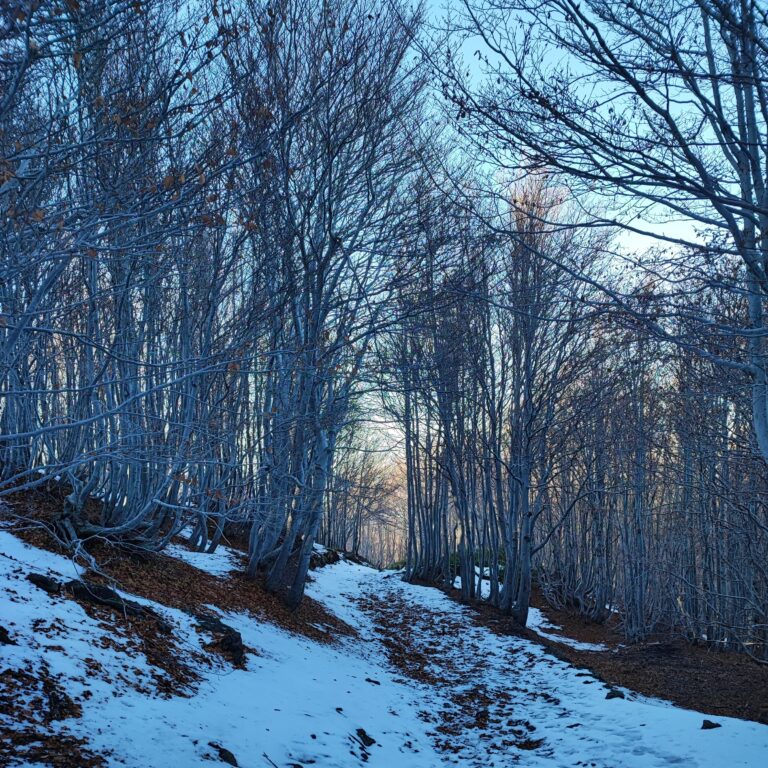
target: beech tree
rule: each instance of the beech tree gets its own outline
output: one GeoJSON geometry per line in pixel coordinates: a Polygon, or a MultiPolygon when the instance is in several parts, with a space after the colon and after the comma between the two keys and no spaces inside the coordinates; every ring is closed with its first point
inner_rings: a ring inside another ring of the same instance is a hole
{"type": "Polygon", "coordinates": [[[61,507],[47,524],[71,551],[90,562],[93,539],[132,549],[159,550],[181,533],[196,549],[212,551],[230,535],[248,551],[247,573],[295,607],[301,599],[314,543],[357,551],[379,565],[405,559],[405,577],[458,588],[462,600],[485,600],[525,624],[535,587],[553,606],[573,608],[592,621],[618,620],[629,641],[661,631],[768,659],[768,522],[766,378],[765,15],[759,4],[697,0],[664,2],[467,0],[453,23],[453,48],[470,39],[481,49],[479,70],[467,74],[454,53],[433,76],[447,98],[441,111],[427,86],[436,51],[421,33],[423,9],[361,0],[267,2],[70,0],[59,4],[12,1],[0,11],[0,494],[14,499],[42,487],[61,507]],[[383,450],[369,423],[388,420],[383,450]],[[644,250],[627,233],[655,237],[644,250]]]}
{"type": "MultiPolygon", "coordinates": [[[[260,492],[251,537],[249,573],[268,568],[268,586],[277,591],[287,589],[292,604],[301,598],[313,543],[319,530],[339,432],[346,422],[351,396],[375,329],[398,280],[406,278],[397,263],[397,232],[408,223],[408,181],[414,170],[414,151],[408,131],[417,125],[421,76],[406,60],[418,17],[356,1],[337,5],[289,2],[269,8],[258,18],[242,52],[247,67],[239,101],[240,117],[244,124],[268,111],[266,120],[277,125],[274,140],[260,170],[271,228],[257,235],[270,269],[264,287],[271,305],[277,307],[266,351],[268,373],[264,393],[264,450],[257,483],[260,492]]],[[[246,196],[248,206],[261,203],[246,196]]]]}
{"type": "Polygon", "coordinates": [[[250,576],[265,575],[267,586],[295,605],[301,597],[312,547],[320,526],[339,433],[345,427],[371,341],[398,283],[409,278],[397,237],[410,223],[410,179],[417,169],[424,69],[409,53],[421,16],[393,3],[383,10],[368,2],[244,4],[82,1],[55,6],[22,3],[2,12],[1,202],[3,209],[0,356],[0,459],[4,494],[44,485],[65,495],[54,525],[60,537],[83,555],[93,536],[135,547],[158,549],[186,527],[197,548],[217,547],[227,525],[245,526],[250,536],[250,576]]]}

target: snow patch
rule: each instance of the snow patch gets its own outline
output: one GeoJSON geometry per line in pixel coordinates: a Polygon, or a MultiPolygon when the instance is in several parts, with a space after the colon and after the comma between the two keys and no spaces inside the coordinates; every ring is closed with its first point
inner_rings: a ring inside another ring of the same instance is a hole
{"type": "Polygon", "coordinates": [[[565,635],[557,634],[553,634],[544,630],[548,630],[562,631],[560,626],[552,623],[546,618],[540,609],[530,606],[528,616],[527,627],[540,636],[548,640],[568,646],[576,650],[597,652],[611,650],[605,644],[584,642],[576,640],[565,635]]]}
{"type": "Polygon", "coordinates": [[[219,545],[213,553],[194,551],[181,544],[171,543],[163,550],[164,553],[180,560],[200,570],[217,577],[223,577],[242,567],[242,561],[237,552],[225,546],[219,545]]]}
{"type": "MultiPolygon", "coordinates": [[[[561,631],[561,627],[548,621],[540,609],[530,607],[526,626],[544,639],[571,647],[576,650],[597,652],[610,650],[605,644],[584,642],[559,634],[553,634],[545,630],[561,631]]],[[[482,599],[487,599],[490,595],[490,580],[483,578],[480,582],[480,595],[482,599]]],[[[461,576],[456,576],[453,583],[454,588],[461,589],[461,576]]],[[[479,569],[475,570],[479,573],[479,569]]]]}

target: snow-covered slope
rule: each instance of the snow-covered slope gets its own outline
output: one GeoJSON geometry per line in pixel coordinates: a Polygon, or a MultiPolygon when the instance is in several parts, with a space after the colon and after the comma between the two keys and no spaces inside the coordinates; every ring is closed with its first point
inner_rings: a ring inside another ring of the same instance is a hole
{"type": "MultiPolygon", "coordinates": [[[[235,760],[239,766],[379,766],[383,768],[425,768],[456,763],[474,766],[595,766],[600,768],[667,766],[722,768],[766,765],[768,726],[719,717],[720,729],[702,731],[702,715],[646,699],[609,699],[602,684],[546,654],[542,648],[523,639],[499,636],[473,624],[470,613],[436,590],[403,584],[397,577],[343,561],[315,572],[307,592],[358,630],[359,636],[323,645],[244,614],[220,613],[222,620],[239,631],[251,651],[242,670],[217,657],[185,695],[159,696],[142,684],[158,673],[137,647],[115,641],[108,628],[71,599],[48,595],[25,579],[30,570],[70,579],[75,572],[69,560],[25,545],[7,531],[0,531],[0,622],[16,645],[0,645],[1,668],[36,670],[43,667],[80,707],[81,716],[51,721],[45,728],[85,739],[89,749],[114,766],[204,766],[235,760]],[[408,663],[424,667],[416,675],[405,674],[408,663]],[[407,664],[393,664],[401,653],[408,655],[407,664]]],[[[186,613],[155,604],[153,608],[171,624],[181,653],[197,659],[205,642],[186,613]]],[[[226,552],[219,556],[194,558],[194,566],[226,574],[231,559],[226,552]]],[[[13,727],[7,712],[0,712],[0,726],[13,727]]]]}

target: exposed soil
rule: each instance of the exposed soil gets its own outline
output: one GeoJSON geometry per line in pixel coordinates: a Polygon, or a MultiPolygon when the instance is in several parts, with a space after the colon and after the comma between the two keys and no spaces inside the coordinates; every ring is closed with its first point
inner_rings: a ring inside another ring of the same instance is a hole
{"type": "MultiPolygon", "coordinates": [[[[135,669],[136,675],[130,674],[128,667],[117,675],[123,684],[147,695],[174,696],[189,696],[192,692],[192,684],[200,679],[199,668],[211,665],[211,659],[198,649],[184,647],[174,633],[172,625],[156,612],[125,600],[121,611],[119,595],[110,592],[118,600],[116,605],[100,604],[90,592],[98,590],[92,582],[62,582],[30,570],[25,574],[26,579],[48,594],[51,600],[75,600],[106,632],[95,642],[103,648],[109,647],[129,658],[143,655],[148,663],[147,675],[135,669]]],[[[63,652],[68,629],[59,621],[41,616],[32,623],[36,642],[63,652]]],[[[95,659],[86,657],[84,661],[91,676],[99,678],[109,683],[115,682],[95,659]]],[[[10,591],[8,598],[12,603],[20,599],[10,591]]],[[[41,679],[45,679],[45,670],[41,670],[41,679]]],[[[25,577],[19,567],[19,578],[25,577]]]]}
{"type": "MultiPolygon", "coordinates": [[[[125,550],[98,539],[85,543],[86,551],[77,558],[87,583],[64,584],[38,573],[34,583],[49,594],[52,600],[73,599],[107,630],[100,641],[129,656],[144,655],[148,662],[148,674],[135,677],[125,672],[118,673],[120,682],[148,695],[190,696],[203,668],[212,666],[212,652],[239,666],[243,665],[246,652],[259,653],[243,646],[239,635],[205,607],[211,604],[225,611],[244,612],[320,642],[333,643],[341,636],[356,636],[354,630],[314,600],[306,597],[299,608],[292,612],[259,583],[245,579],[244,568],[222,577],[211,575],[180,560],[163,554],[125,550]],[[100,604],[87,596],[88,584],[108,586],[191,614],[197,630],[213,637],[202,649],[182,646],[171,625],[159,613],[126,600],[122,610],[120,606],[100,604]]],[[[0,710],[13,728],[0,725],[0,766],[12,757],[47,765],[101,768],[106,760],[88,748],[87,741],[69,734],[59,721],[80,716],[80,704],[68,697],[62,685],[46,669],[10,670],[0,673],[0,710]]],[[[0,517],[14,534],[31,545],[69,557],[73,554],[56,537],[53,521],[61,509],[60,493],[37,492],[16,495],[0,503],[0,517]]],[[[61,649],[63,628],[41,618],[34,628],[41,642],[51,641],[61,649]]],[[[84,659],[90,674],[110,682],[108,673],[96,659],[84,659]]],[[[3,642],[16,642],[4,631],[3,642]]]]}
{"type": "MultiPolygon", "coordinates": [[[[583,651],[543,638],[531,630],[520,628],[513,620],[487,604],[473,604],[476,621],[498,633],[522,636],[543,645],[556,657],[588,670],[608,685],[624,687],[645,695],[666,699],[680,706],[714,715],[734,717],[768,724],[768,665],[760,664],[744,655],[695,646],[678,639],[659,638],[632,645],[622,645],[623,639],[611,622],[605,625],[589,622],[575,612],[564,610],[557,611],[547,606],[539,595],[534,595],[534,603],[551,623],[560,625],[561,631],[546,629],[548,634],[560,634],[582,642],[599,643],[609,646],[609,651],[583,651]]],[[[459,593],[450,589],[447,593],[456,600],[459,593]]]]}
{"type": "MultiPolygon", "coordinates": [[[[545,646],[552,655],[586,669],[610,686],[620,686],[715,716],[728,716],[768,723],[768,665],[761,665],[744,656],[693,646],[681,640],[659,639],[626,647],[613,621],[603,625],[587,622],[574,611],[554,611],[536,594],[533,602],[560,631],[547,629],[547,633],[609,646],[610,651],[580,651],[522,628],[487,604],[473,604],[473,620],[499,634],[520,636],[545,646]]],[[[130,552],[99,540],[88,543],[88,553],[99,565],[86,573],[87,578],[192,614],[211,604],[226,611],[247,612],[317,641],[333,642],[340,636],[355,636],[355,631],[311,598],[305,598],[298,610],[291,611],[259,583],[248,580],[240,568],[226,577],[216,577],[162,553],[130,552]]],[[[423,712],[424,719],[435,723],[435,733],[441,750],[460,759],[463,747],[452,736],[468,729],[500,734],[493,748],[546,749],[525,720],[509,718],[505,711],[505,690],[489,692],[472,684],[471,665],[453,670],[443,651],[458,628],[420,608],[416,613],[409,604],[362,598],[361,605],[375,620],[391,663],[404,675],[429,684],[454,682],[457,690],[452,706],[439,713],[423,712]],[[422,630],[429,625],[434,642],[423,641],[430,635],[422,630]]],[[[18,721],[29,725],[0,735],[0,764],[8,754],[23,754],[28,760],[60,765],[100,766],[104,759],[88,751],[85,742],[50,729],[50,712],[59,710],[63,718],[76,716],[77,704],[59,696],[56,682],[30,669],[35,685],[14,673],[0,675],[0,709],[19,706],[18,721]],[[18,691],[33,691],[33,705],[23,703],[18,691]]],[[[162,695],[181,695],[195,679],[189,649],[181,651],[153,615],[134,615],[83,602],[84,609],[110,629],[109,637],[126,652],[141,651],[158,671],[153,680],[131,681],[133,685],[147,685],[162,695]]],[[[53,534],[52,520],[62,507],[57,494],[25,493],[9,500],[12,507],[3,514],[15,534],[32,545],[70,556],[53,534]]],[[[223,653],[215,638],[206,650],[223,653]]],[[[211,664],[202,651],[194,664],[211,664]]],[[[476,664],[483,664],[482,649],[477,649],[476,664]]],[[[447,591],[456,600],[456,590],[447,591]]]]}
{"type": "MultiPolygon", "coordinates": [[[[156,694],[164,697],[179,696],[191,696],[193,692],[192,686],[200,679],[199,668],[211,666],[211,661],[203,653],[188,647],[182,647],[170,630],[151,613],[140,615],[129,615],[110,608],[78,600],[83,609],[106,630],[101,642],[131,657],[141,653],[147,658],[151,680],[122,676],[122,682],[138,691],[149,695],[156,694]]],[[[96,660],[86,660],[92,675],[104,678],[105,674],[96,660]]]]}

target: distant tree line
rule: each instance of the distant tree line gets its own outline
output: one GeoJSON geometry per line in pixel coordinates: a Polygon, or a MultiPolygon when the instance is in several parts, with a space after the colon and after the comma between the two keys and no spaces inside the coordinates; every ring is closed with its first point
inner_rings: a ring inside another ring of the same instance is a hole
{"type": "MultiPolygon", "coordinates": [[[[584,284],[584,274],[609,287],[629,278],[606,270],[601,258],[603,244],[589,231],[542,224],[557,217],[557,192],[542,181],[517,190],[517,208],[509,227],[515,236],[443,241],[441,259],[452,267],[430,287],[431,309],[391,337],[385,363],[393,382],[386,400],[391,413],[403,426],[407,470],[407,576],[452,587],[458,575],[463,599],[486,599],[525,624],[535,582],[550,605],[573,608],[590,620],[604,623],[615,611],[629,641],[667,633],[765,658],[768,591],[766,505],[768,490],[765,466],[752,429],[750,382],[746,373],[722,368],[683,346],[654,338],[636,318],[605,303],[604,292],[584,284]]],[[[667,300],[642,279],[623,300],[642,314],[651,303],[682,336],[695,340],[697,331],[679,318],[681,296],[667,300]]],[[[707,310],[724,320],[746,310],[734,297],[707,293],[707,310]]],[[[689,286],[690,310],[703,300],[695,286],[689,286]]]]}

